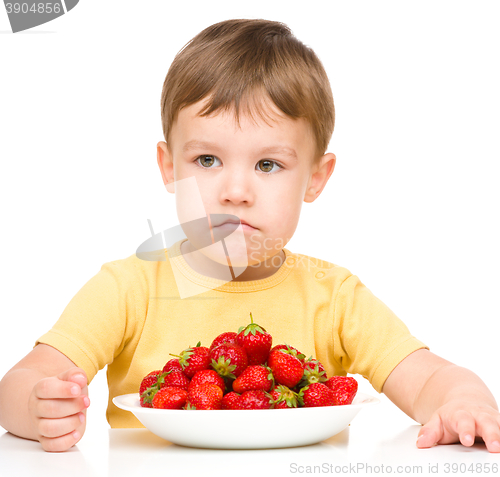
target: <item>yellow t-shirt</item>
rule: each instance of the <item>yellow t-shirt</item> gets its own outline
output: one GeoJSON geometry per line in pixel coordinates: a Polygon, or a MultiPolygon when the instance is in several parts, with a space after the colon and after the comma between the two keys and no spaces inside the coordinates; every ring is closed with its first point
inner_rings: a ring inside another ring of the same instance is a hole
{"type": "Polygon", "coordinates": [[[331,263],[283,249],[287,258],[275,274],[265,279],[242,282],[225,282],[204,276],[191,269],[180,252],[181,240],[165,253],[166,261],[147,261],[139,259],[135,254],[125,259],[105,263],[97,274],[89,280],[71,300],[51,330],[36,341],[53,346],[86,371],[90,383],[99,370],[108,365],[109,402],[106,416],[112,428],[144,427],[131,413],[117,408],[111,401],[113,397],[123,394],[138,392],[141,380],[147,373],[161,368],[174,355],[199,342],[208,347],[216,336],[223,332],[234,331],[250,322],[250,311],[255,322],[264,327],[273,336],[273,345],[283,343],[293,346],[306,355],[316,357],[324,366],[328,375],[360,374],[369,380],[376,391],[380,392],[387,377],[402,360],[415,350],[428,347],[411,335],[405,324],[354,275],[347,269],[331,263]],[[207,290],[194,296],[180,298],[176,276],[207,290]]]}

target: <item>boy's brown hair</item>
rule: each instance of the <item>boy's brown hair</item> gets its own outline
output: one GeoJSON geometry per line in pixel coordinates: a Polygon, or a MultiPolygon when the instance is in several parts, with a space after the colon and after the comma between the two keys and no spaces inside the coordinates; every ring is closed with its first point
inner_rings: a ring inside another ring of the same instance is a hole
{"type": "Polygon", "coordinates": [[[292,118],[304,118],[312,127],[316,143],[315,161],[324,155],[333,132],[335,116],[333,98],[329,81],[321,62],[312,50],[294,37],[290,29],[283,23],[259,19],[236,19],[219,22],[203,30],[182,48],[173,61],[164,82],[161,99],[161,112],[163,133],[170,151],[170,131],[179,111],[183,108],[207,98],[207,105],[199,115],[204,116],[221,111],[233,110],[239,125],[240,106],[252,116],[252,108],[265,122],[264,99],[269,98],[284,113],[292,118]]]}

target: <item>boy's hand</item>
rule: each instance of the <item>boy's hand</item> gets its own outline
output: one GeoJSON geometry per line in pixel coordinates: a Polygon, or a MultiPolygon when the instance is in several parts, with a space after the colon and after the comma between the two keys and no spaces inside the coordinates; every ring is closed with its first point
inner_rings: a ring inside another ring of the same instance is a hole
{"type": "Polygon", "coordinates": [[[417,441],[417,447],[422,448],[430,447],[436,444],[447,444],[459,442],[466,446],[471,446],[476,436],[483,438],[489,452],[500,453],[500,417],[497,404],[491,392],[480,378],[471,371],[445,360],[425,349],[420,349],[407,356],[391,373],[384,384],[383,391],[393,402],[409,416],[423,425],[417,441]]]}
{"type": "Polygon", "coordinates": [[[486,404],[478,404],[473,402],[456,399],[448,402],[436,410],[429,420],[421,429],[417,441],[417,448],[427,448],[437,444],[449,444],[459,442],[465,446],[473,446],[475,436],[481,437],[485,443],[488,451],[496,453],[500,452],[500,414],[496,409],[486,404]]]}
{"type": "Polygon", "coordinates": [[[76,444],[81,438],[85,430],[86,420],[86,410],[90,403],[88,396],[87,377],[84,371],[76,366],[56,376],[42,379],[35,384],[29,399],[29,412],[34,431],[44,450],[53,452],[64,451],[76,444]]]}

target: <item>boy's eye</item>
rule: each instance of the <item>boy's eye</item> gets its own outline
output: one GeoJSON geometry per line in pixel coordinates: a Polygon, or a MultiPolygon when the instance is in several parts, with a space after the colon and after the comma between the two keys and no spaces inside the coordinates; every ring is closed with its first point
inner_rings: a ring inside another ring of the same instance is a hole
{"type": "Polygon", "coordinates": [[[262,167],[259,167],[261,171],[265,172],[269,172],[273,170],[273,165],[277,166],[279,170],[280,169],[283,167],[277,163],[273,161],[269,160],[262,160],[258,162],[258,164],[262,164],[262,167]]]}
{"type": "Polygon", "coordinates": [[[214,163],[216,159],[215,156],[207,155],[202,155],[197,158],[197,162],[198,160],[202,166],[206,168],[210,168],[214,163]]]}

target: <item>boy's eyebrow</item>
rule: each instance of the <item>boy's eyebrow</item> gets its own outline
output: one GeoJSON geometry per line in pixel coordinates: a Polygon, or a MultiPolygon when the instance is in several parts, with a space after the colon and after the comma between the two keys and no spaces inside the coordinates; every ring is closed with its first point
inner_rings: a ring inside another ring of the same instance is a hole
{"type": "MultiPolygon", "coordinates": [[[[259,152],[259,154],[282,154],[288,156],[296,161],[298,160],[296,151],[292,148],[285,146],[278,146],[263,147],[259,152]]],[[[208,142],[195,140],[191,140],[186,143],[183,147],[183,152],[186,152],[190,150],[207,148],[208,149],[218,149],[217,144],[212,143],[208,142]]]]}

